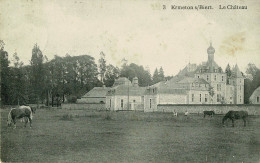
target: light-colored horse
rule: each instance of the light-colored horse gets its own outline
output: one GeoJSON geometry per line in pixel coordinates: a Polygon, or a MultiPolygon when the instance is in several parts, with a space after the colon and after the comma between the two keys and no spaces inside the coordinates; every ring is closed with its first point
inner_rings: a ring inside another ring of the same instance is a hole
{"type": "Polygon", "coordinates": [[[178,113],[174,111],[173,113],[175,117],[176,116],[177,118],[178,114],[178,113]]]}
{"type": "Polygon", "coordinates": [[[31,114],[35,113],[35,110],[28,106],[20,106],[17,108],[12,108],[9,113],[8,115],[7,124],[8,126],[12,126],[10,125],[14,124],[14,128],[16,128],[16,120],[19,119],[24,118],[25,122],[25,128],[28,122],[28,119],[30,123],[30,127],[32,127],[32,121],[33,115],[31,114]]]}

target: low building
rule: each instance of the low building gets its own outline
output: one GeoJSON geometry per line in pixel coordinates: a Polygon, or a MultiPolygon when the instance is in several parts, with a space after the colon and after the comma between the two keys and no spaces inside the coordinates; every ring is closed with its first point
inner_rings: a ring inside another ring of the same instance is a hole
{"type": "Polygon", "coordinates": [[[106,95],[108,91],[110,88],[111,87],[107,87],[103,86],[104,87],[95,87],[79,99],[78,98],[77,103],[105,103],[106,101],[106,95]]]}
{"type": "Polygon", "coordinates": [[[143,87],[139,87],[138,83],[138,79],[139,78],[135,77],[132,83],[126,78],[120,78],[117,80],[115,82],[114,86],[108,90],[106,97],[106,109],[115,111],[118,110],[143,110],[144,108],[144,94],[145,88],[143,87]]]}
{"type": "Polygon", "coordinates": [[[260,104],[260,85],[252,94],[250,97],[250,99],[249,99],[251,104],[260,104]]]}

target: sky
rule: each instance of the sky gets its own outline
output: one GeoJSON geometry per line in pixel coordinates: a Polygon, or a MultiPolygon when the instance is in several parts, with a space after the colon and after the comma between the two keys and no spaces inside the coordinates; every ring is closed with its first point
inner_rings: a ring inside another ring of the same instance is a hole
{"type": "Polygon", "coordinates": [[[72,56],[87,54],[93,56],[97,62],[101,50],[106,56],[107,63],[117,66],[121,66],[123,57],[130,63],[132,62],[149,68],[152,75],[156,67],[162,67],[166,75],[175,75],[189,63],[194,63],[199,64],[204,61],[207,61],[207,50],[211,40],[215,51],[215,61],[224,69],[228,63],[232,66],[238,64],[239,68],[245,72],[248,63],[253,63],[260,68],[260,3],[256,0],[181,0],[160,0],[156,1],[148,0],[144,1],[134,0],[89,1],[49,0],[11,0],[0,0],[0,39],[5,42],[5,50],[9,52],[10,59],[16,51],[20,58],[25,64],[29,64],[34,44],[38,44],[43,53],[49,60],[53,59],[54,55],[64,56],[68,54],[72,56]],[[183,6],[211,5],[214,9],[210,10],[171,10],[170,5],[183,6]],[[220,10],[218,5],[247,5],[247,10],[220,10]],[[163,9],[162,5],[166,5],[166,10],[163,9]]]}

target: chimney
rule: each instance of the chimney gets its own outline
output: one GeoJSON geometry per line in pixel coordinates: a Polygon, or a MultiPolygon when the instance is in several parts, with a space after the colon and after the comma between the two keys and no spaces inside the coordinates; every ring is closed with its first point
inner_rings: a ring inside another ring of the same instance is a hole
{"type": "Polygon", "coordinates": [[[134,77],[132,83],[134,87],[138,87],[138,78],[136,77],[134,77]]]}

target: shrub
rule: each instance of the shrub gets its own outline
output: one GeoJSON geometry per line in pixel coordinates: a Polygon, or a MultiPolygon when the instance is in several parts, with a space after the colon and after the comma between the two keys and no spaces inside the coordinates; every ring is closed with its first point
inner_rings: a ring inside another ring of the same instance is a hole
{"type": "Polygon", "coordinates": [[[77,101],[77,97],[72,95],[70,96],[68,96],[67,101],[68,99],[68,103],[76,103],[77,101]]]}

